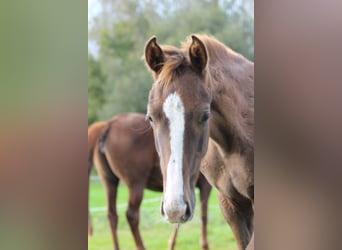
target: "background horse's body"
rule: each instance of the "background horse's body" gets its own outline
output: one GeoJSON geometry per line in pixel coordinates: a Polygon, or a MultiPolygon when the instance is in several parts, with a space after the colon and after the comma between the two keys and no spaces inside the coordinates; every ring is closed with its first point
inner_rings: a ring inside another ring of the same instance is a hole
{"type": "MultiPolygon", "coordinates": [[[[251,240],[253,232],[254,200],[254,64],[239,54],[233,51],[214,38],[204,35],[194,35],[183,44],[181,49],[170,46],[159,46],[154,36],[145,45],[145,59],[154,79],[154,83],[150,92],[148,106],[148,115],[153,126],[156,143],[160,148],[161,165],[164,180],[167,186],[170,178],[165,178],[169,173],[168,169],[174,165],[183,170],[182,181],[176,180],[183,185],[179,190],[186,189],[184,198],[176,198],[171,202],[165,203],[164,213],[169,213],[166,217],[172,222],[184,222],[190,219],[193,211],[193,178],[199,171],[200,166],[199,162],[206,152],[209,135],[216,143],[224,164],[202,164],[201,171],[207,178],[210,183],[219,190],[219,201],[222,213],[231,227],[237,241],[238,249],[245,249],[251,240]],[[182,121],[176,125],[181,129],[181,133],[176,134],[172,128],[173,119],[182,121]],[[180,143],[180,147],[174,146],[172,139],[173,133],[180,143]],[[175,163],[168,161],[171,156],[181,160],[175,163]],[[170,207],[171,203],[178,203],[177,207],[170,207]]],[[[208,155],[212,154],[208,148],[208,155]]]]}
{"type": "MultiPolygon", "coordinates": [[[[116,203],[117,189],[120,179],[127,185],[129,192],[129,203],[126,215],[138,249],[145,249],[141,237],[138,227],[139,221],[139,210],[143,196],[143,190],[146,188],[154,191],[163,192],[163,185],[159,162],[159,158],[155,148],[153,134],[149,124],[144,115],[133,113],[126,113],[128,114],[119,115],[107,122],[96,123],[88,128],[89,170],[93,164],[92,160],[93,158],[98,174],[107,194],[108,213],[115,250],[119,249],[117,232],[118,218],[116,208],[116,203]]],[[[200,192],[201,206],[202,228],[201,241],[202,249],[209,249],[208,246],[206,233],[207,215],[207,205],[208,199],[211,189],[210,185],[203,176],[200,176],[197,182],[200,192]]],[[[169,248],[173,249],[177,232],[176,226],[169,243],[169,248]]],[[[90,234],[92,230],[89,221],[88,228],[90,234]]]]}

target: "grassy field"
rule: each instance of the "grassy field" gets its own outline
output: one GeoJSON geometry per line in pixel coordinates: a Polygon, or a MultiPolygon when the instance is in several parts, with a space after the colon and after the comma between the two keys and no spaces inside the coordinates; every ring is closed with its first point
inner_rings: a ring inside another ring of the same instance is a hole
{"type": "MultiPolygon", "coordinates": [[[[144,199],[140,211],[140,230],[146,249],[151,250],[160,250],[167,249],[168,240],[173,229],[173,225],[167,223],[162,217],[159,209],[161,197],[161,193],[145,190],[144,195],[144,199]]],[[[88,238],[88,250],[109,250],[113,249],[113,245],[109,226],[106,214],[106,203],[104,191],[99,181],[91,181],[90,192],[90,205],[93,228],[93,236],[88,238]]],[[[232,250],[237,248],[231,230],[224,220],[218,207],[216,191],[213,190],[210,197],[208,212],[208,237],[209,245],[212,250],[232,250]]],[[[131,250],[135,249],[135,244],[125,214],[127,206],[127,200],[128,192],[125,186],[120,184],[119,186],[117,206],[119,218],[118,233],[120,250],[131,250]]],[[[200,249],[199,240],[201,223],[199,213],[198,205],[197,203],[194,217],[191,222],[181,225],[176,244],[176,249],[183,250],[193,250],[200,249]]]]}

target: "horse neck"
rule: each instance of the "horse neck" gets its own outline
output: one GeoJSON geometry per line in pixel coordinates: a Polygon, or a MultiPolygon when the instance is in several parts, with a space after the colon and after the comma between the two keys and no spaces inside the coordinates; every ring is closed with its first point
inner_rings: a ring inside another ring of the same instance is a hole
{"type": "Polygon", "coordinates": [[[244,72],[245,76],[232,77],[232,72],[224,68],[215,69],[210,78],[212,94],[212,100],[211,109],[212,117],[210,125],[210,135],[221,147],[226,153],[238,152],[243,154],[247,152],[253,151],[254,138],[254,68],[251,72],[251,67],[244,67],[249,72],[244,72]],[[249,76],[253,74],[253,78],[249,76]]]}

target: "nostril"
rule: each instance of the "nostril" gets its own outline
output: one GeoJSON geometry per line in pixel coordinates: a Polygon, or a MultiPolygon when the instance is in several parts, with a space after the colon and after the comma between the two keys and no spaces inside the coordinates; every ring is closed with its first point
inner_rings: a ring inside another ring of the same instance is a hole
{"type": "Polygon", "coordinates": [[[182,222],[186,222],[191,216],[191,212],[190,207],[188,202],[186,202],[186,209],[185,213],[182,217],[182,219],[181,217],[182,222]]]}
{"type": "Polygon", "coordinates": [[[186,210],[185,215],[187,219],[191,216],[191,214],[190,207],[188,202],[186,202],[186,210]]]}
{"type": "Polygon", "coordinates": [[[164,207],[163,209],[164,201],[161,202],[160,211],[163,217],[165,215],[164,212],[164,207]]]}

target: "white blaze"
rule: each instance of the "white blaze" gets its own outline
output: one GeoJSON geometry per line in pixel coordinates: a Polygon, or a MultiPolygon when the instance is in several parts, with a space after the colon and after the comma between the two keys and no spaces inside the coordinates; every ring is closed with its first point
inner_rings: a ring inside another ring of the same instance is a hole
{"type": "Polygon", "coordinates": [[[167,179],[165,197],[165,209],[171,212],[176,211],[180,209],[185,211],[186,207],[183,198],[183,178],[182,173],[183,141],[185,124],[184,111],[184,107],[181,99],[178,94],[175,92],[168,96],[163,105],[163,109],[169,122],[170,139],[170,143],[171,153],[167,169],[167,179]]]}

